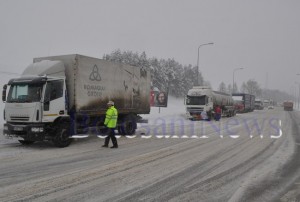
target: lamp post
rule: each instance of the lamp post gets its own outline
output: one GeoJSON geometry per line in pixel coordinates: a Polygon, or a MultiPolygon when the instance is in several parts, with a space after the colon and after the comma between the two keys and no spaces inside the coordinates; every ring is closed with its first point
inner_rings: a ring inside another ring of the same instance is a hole
{"type": "MultiPolygon", "coordinates": [[[[299,109],[300,95],[300,83],[299,82],[295,82],[298,83],[299,90],[298,95],[298,102],[297,100],[298,104],[298,109],[299,109]]],[[[298,76],[300,76],[300,73],[295,74],[298,76]]]]}
{"type": "Polygon", "coordinates": [[[289,100],[294,101],[294,86],[291,86],[290,89],[290,96],[289,100]]]}
{"type": "Polygon", "coordinates": [[[245,68],[235,68],[233,71],[233,82],[232,89],[232,93],[234,93],[234,82],[235,84],[234,79],[235,71],[236,71],[244,69],[245,68]]]}
{"type": "Polygon", "coordinates": [[[198,50],[197,65],[197,85],[199,86],[200,85],[199,80],[199,50],[201,46],[209,45],[213,45],[215,43],[212,42],[208,43],[202,44],[198,46],[198,50]]]}
{"type": "Polygon", "coordinates": [[[300,83],[299,82],[295,82],[296,86],[298,83],[298,90],[299,88],[298,92],[299,91],[297,96],[297,91],[295,91],[295,108],[298,104],[298,109],[299,107],[299,103],[300,89],[300,83]]]}

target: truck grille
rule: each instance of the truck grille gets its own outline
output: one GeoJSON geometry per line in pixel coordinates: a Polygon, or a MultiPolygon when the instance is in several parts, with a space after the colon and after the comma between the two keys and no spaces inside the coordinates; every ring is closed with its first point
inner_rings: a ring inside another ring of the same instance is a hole
{"type": "Polygon", "coordinates": [[[200,113],[203,111],[203,107],[189,107],[188,106],[187,111],[192,113],[193,112],[199,112],[197,113],[201,112],[200,113]]]}
{"type": "Polygon", "coordinates": [[[19,116],[12,116],[10,117],[11,121],[29,121],[29,117],[27,116],[21,116],[23,117],[19,116]]]}

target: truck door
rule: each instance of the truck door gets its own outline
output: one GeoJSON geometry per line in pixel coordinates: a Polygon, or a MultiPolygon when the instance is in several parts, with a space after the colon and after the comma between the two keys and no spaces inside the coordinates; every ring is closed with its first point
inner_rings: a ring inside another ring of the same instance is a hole
{"type": "Polygon", "coordinates": [[[60,79],[62,80],[57,80],[47,81],[46,86],[44,100],[44,104],[43,111],[44,111],[43,115],[44,121],[52,121],[57,118],[57,117],[65,114],[65,102],[64,97],[65,99],[64,93],[65,91],[64,86],[64,80],[60,79]]]}

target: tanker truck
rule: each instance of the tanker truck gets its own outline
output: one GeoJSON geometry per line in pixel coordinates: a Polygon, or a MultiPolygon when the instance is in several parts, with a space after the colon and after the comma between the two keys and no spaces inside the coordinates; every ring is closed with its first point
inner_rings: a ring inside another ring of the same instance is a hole
{"type": "Polygon", "coordinates": [[[5,103],[4,114],[4,122],[3,134],[12,137],[17,137],[22,144],[31,144],[37,141],[52,141],[56,147],[64,147],[69,146],[73,137],[82,137],[93,132],[97,134],[101,134],[105,133],[104,120],[108,101],[113,100],[118,111],[118,119],[117,128],[120,134],[127,135],[132,135],[135,131],[140,118],[139,114],[149,114],[150,110],[149,96],[150,88],[150,73],[143,68],[121,64],[99,59],[76,54],[71,55],[53,56],[48,57],[34,58],[32,64],[27,67],[19,78],[10,79],[7,84],[3,86],[2,99],[5,103]]]}
{"type": "Polygon", "coordinates": [[[235,115],[236,113],[234,106],[234,102],[232,96],[228,94],[222,92],[214,91],[209,87],[205,86],[194,86],[193,88],[189,90],[186,97],[185,98],[186,114],[186,118],[192,120],[200,120],[201,118],[201,114],[204,110],[208,116],[209,119],[211,119],[215,106],[219,105],[221,107],[222,111],[222,116],[225,116],[230,117],[235,115]]]}
{"type": "Polygon", "coordinates": [[[294,105],[292,101],[284,101],[283,103],[284,111],[293,111],[293,105],[294,105]]]}

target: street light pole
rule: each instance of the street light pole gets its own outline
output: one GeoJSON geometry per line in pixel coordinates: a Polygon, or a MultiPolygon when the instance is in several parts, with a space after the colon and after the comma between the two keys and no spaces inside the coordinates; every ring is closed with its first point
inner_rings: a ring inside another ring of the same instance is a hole
{"type": "MultiPolygon", "coordinates": [[[[298,92],[299,90],[298,95],[298,109],[299,109],[300,95],[300,83],[299,82],[295,82],[298,83],[298,89],[299,87],[298,92]]],[[[300,74],[298,73],[295,75],[300,76],[300,74]]],[[[296,105],[295,104],[295,106],[296,106],[296,105]]]]}
{"type": "Polygon", "coordinates": [[[294,86],[291,86],[290,89],[290,96],[289,100],[294,101],[294,86]]]}
{"type": "Polygon", "coordinates": [[[297,91],[295,91],[295,107],[298,105],[298,110],[299,108],[299,101],[300,97],[299,99],[300,95],[300,83],[299,82],[295,82],[295,84],[298,84],[298,94],[297,96],[297,91]],[[297,101],[297,105],[296,104],[297,101]]]}
{"type": "Polygon", "coordinates": [[[233,71],[233,82],[232,89],[232,93],[234,93],[234,77],[235,71],[241,70],[245,68],[235,68],[233,71]]]}
{"type": "Polygon", "coordinates": [[[200,85],[199,78],[199,50],[201,46],[209,45],[213,45],[215,43],[212,42],[208,43],[202,44],[198,46],[198,50],[197,63],[197,85],[199,86],[200,85]]]}
{"type": "Polygon", "coordinates": [[[299,109],[300,95],[300,83],[298,83],[298,109],[299,109]]]}

